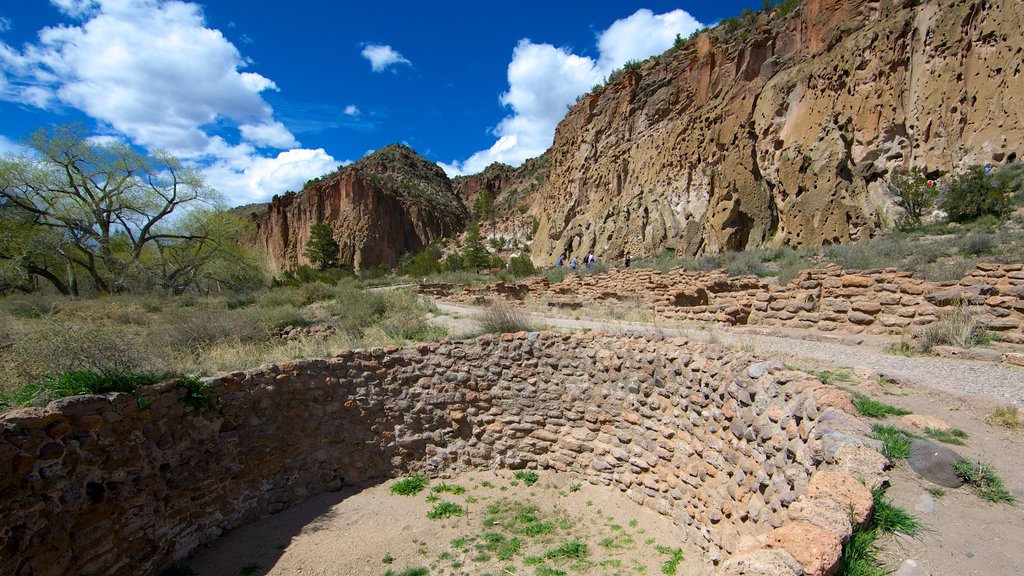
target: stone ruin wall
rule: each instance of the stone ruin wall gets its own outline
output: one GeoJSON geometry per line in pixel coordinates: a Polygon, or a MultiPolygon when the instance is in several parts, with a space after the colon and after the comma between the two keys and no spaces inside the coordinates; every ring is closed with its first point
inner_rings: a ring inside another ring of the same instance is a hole
{"type": "Polygon", "coordinates": [[[816,522],[832,529],[834,545],[849,532],[849,505],[864,506],[836,484],[836,474],[865,493],[855,476],[875,486],[884,480],[885,459],[873,450],[846,394],[800,373],[721,348],[654,336],[565,335],[545,332],[482,336],[469,341],[344,352],[333,358],[289,363],[221,376],[208,390],[215,406],[199,413],[183,404],[184,389],[170,382],[140,389],[139,393],[73,397],[0,415],[0,564],[16,575],[151,573],[228,531],[319,493],[417,470],[441,476],[469,469],[505,467],[564,470],[577,473],[587,481],[617,487],[638,503],[672,517],[684,536],[719,561],[727,557],[739,574],[750,561],[790,564],[806,547],[803,531],[789,554],[768,535],[816,522]]]}
{"type": "Polygon", "coordinates": [[[1024,345],[1024,265],[980,265],[957,282],[930,282],[913,278],[910,273],[888,269],[849,273],[837,267],[806,270],[784,286],[753,276],[729,277],[725,271],[691,272],[675,267],[664,274],[654,269],[617,269],[607,273],[580,276],[569,273],[562,282],[552,284],[544,277],[535,277],[513,285],[503,284],[480,288],[458,288],[447,285],[423,285],[420,292],[449,300],[474,303],[495,295],[515,300],[528,296],[548,301],[552,307],[577,308],[594,301],[640,299],[661,319],[717,322],[732,325],[767,326],[860,334],[916,335],[963,299],[987,329],[997,333],[1004,343],[1024,345]]]}

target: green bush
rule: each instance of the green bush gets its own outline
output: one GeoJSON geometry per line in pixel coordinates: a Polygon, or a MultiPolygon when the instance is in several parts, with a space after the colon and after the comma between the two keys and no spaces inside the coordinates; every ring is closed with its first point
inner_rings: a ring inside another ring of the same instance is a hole
{"type": "Polygon", "coordinates": [[[400,267],[399,271],[403,274],[415,277],[424,277],[430,274],[442,271],[441,250],[437,245],[432,244],[411,258],[408,263],[400,267]]]}
{"type": "Polygon", "coordinates": [[[187,377],[180,380],[175,384],[186,392],[181,401],[185,406],[190,408],[197,414],[213,407],[214,401],[208,392],[209,385],[194,377],[187,377]]]}
{"type": "Polygon", "coordinates": [[[389,490],[392,494],[401,495],[415,495],[424,489],[428,482],[427,477],[415,472],[412,476],[398,480],[390,486],[389,490]]]}
{"type": "Polygon", "coordinates": [[[531,259],[526,255],[520,255],[510,259],[508,265],[508,271],[515,277],[524,277],[533,275],[537,273],[537,271],[531,259]]]}
{"type": "Polygon", "coordinates": [[[986,174],[982,166],[972,166],[966,172],[950,176],[944,186],[941,207],[951,222],[965,223],[989,214],[1003,220],[1012,207],[1014,190],[1009,189],[1010,181],[998,173],[986,174]]]}
{"type": "Polygon", "coordinates": [[[934,186],[928,186],[928,180],[924,173],[922,168],[918,167],[909,171],[901,169],[894,170],[889,182],[889,187],[896,197],[895,204],[904,210],[896,221],[897,228],[903,230],[915,229],[921,225],[923,217],[931,210],[938,192],[934,186]]]}

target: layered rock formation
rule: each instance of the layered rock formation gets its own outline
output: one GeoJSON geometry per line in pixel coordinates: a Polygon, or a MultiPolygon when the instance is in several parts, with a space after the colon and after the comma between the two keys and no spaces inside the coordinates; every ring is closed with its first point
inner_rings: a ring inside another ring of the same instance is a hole
{"type": "Polygon", "coordinates": [[[480,221],[481,230],[484,234],[491,237],[515,238],[521,241],[531,240],[533,233],[533,223],[538,216],[530,212],[531,202],[546,181],[550,163],[548,153],[537,158],[529,159],[517,168],[495,162],[479,174],[455,177],[452,181],[453,188],[468,208],[472,211],[481,195],[485,191],[490,194],[493,201],[494,218],[480,221]]]}
{"type": "Polygon", "coordinates": [[[541,219],[533,250],[535,262],[550,262],[560,253],[582,254],[591,250],[605,259],[672,248],[689,255],[737,249],[768,243],[808,246],[861,240],[876,234],[888,205],[886,177],[897,166],[921,166],[935,175],[967,165],[1014,161],[1024,141],[1024,78],[1021,74],[1024,6],[1019,0],[949,0],[935,1],[809,0],[792,14],[764,13],[720,25],[677,48],[623,71],[614,81],[582,98],[557,129],[550,155],[550,175],[530,208],[541,219]]]}
{"type": "Polygon", "coordinates": [[[438,166],[425,160],[405,145],[390,145],[347,167],[309,183],[303,191],[274,197],[265,215],[257,221],[256,243],[265,253],[272,271],[290,270],[310,262],[303,255],[313,223],[327,222],[340,246],[340,263],[358,270],[380,264],[395,265],[402,254],[418,251],[436,240],[462,230],[467,216],[465,207],[453,191],[449,180],[438,166]]]}

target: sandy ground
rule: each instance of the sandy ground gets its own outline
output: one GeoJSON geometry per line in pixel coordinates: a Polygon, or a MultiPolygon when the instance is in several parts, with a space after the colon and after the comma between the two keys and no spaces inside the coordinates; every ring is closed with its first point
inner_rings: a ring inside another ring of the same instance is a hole
{"type": "Polygon", "coordinates": [[[430,575],[535,574],[540,566],[575,574],[658,574],[670,556],[655,547],[681,547],[685,560],[678,565],[677,574],[691,576],[713,575],[713,568],[703,560],[699,550],[680,540],[679,532],[670,519],[633,503],[617,489],[591,485],[569,475],[539,470],[539,480],[529,488],[509,471],[467,473],[442,482],[467,488],[464,494],[439,493],[438,498],[467,507],[467,516],[442,520],[427,519],[427,513],[437,504],[428,502],[427,497],[442,480],[432,480],[426,490],[412,497],[390,494],[390,482],[321,496],[223,536],[193,557],[188,564],[201,576],[222,576],[242,574],[383,576],[390,569],[397,575],[410,568],[427,568],[430,575]],[[482,549],[485,533],[496,533],[508,538],[517,537],[501,524],[485,527],[489,506],[502,501],[537,505],[543,518],[556,523],[552,534],[529,537],[521,534],[522,550],[509,560],[499,560],[495,552],[482,549]],[[529,563],[528,556],[540,557],[573,539],[587,544],[586,566],[567,559],[547,558],[540,564],[529,563]],[[459,538],[468,539],[462,547],[459,538]]]}

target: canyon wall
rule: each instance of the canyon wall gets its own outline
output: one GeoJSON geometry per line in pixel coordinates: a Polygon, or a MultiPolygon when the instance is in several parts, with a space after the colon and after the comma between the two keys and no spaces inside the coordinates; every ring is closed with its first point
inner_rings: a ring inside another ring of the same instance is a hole
{"type": "Polygon", "coordinates": [[[774,243],[800,247],[862,240],[873,236],[888,216],[887,177],[897,167],[923,167],[933,176],[968,165],[1013,162],[1024,147],[1023,3],[1018,0],[808,0],[790,15],[761,13],[727,22],[639,65],[629,67],[606,85],[584,96],[559,125],[550,151],[549,177],[529,208],[541,221],[531,252],[537,263],[552,263],[560,253],[581,255],[590,251],[607,260],[671,248],[690,256],[774,243]]]}
{"type": "MultiPolygon", "coordinates": [[[[152,573],[223,533],[318,493],[418,470],[435,476],[481,467],[570,470],[589,482],[617,487],[636,502],[673,518],[683,536],[706,550],[716,562],[759,547],[767,534],[824,507],[834,511],[848,538],[851,505],[862,522],[870,512],[871,499],[858,477],[872,487],[884,481],[885,459],[862,438],[869,428],[855,417],[847,394],[802,373],[716,347],[654,336],[564,335],[544,332],[484,336],[470,341],[344,352],[335,357],[270,366],[217,378],[207,391],[213,407],[196,410],[182,402],[187,390],[170,382],[140,389],[136,394],[73,397],[0,415],[0,564],[6,573],[21,576],[92,574],[129,575],[152,573]]],[[[830,537],[837,554],[842,534],[830,537]]],[[[759,553],[790,558],[783,550],[759,553]]]]}
{"type": "Polygon", "coordinates": [[[312,225],[321,222],[328,224],[340,246],[339,261],[344,266],[359,270],[382,264],[394,266],[403,254],[420,251],[432,242],[461,231],[467,216],[465,207],[453,191],[450,182],[439,167],[427,161],[405,146],[391,144],[354,164],[309,183],[302,191],[274,197],[265,214],[257,214],[254,218],[257,226],[256,245],[266,256],[269,267],[274,273],[310,264],[304,254],[312,225]]]}

